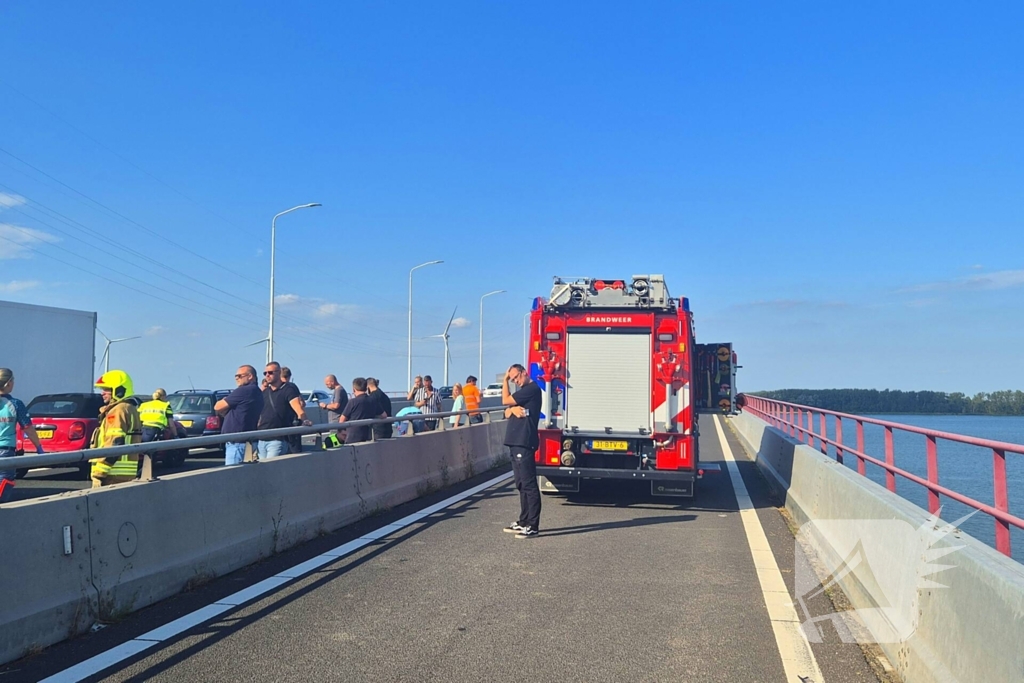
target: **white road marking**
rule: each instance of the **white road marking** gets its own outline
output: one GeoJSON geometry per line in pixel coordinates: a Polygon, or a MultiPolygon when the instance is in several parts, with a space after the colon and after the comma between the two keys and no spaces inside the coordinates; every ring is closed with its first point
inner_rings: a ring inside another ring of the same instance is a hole
{"type": "Polygon", "coordinates": [[[737,499],[740,513],[748,543],[788,683],[825,683],[810,645],[801,628],[801,623],[761,524],[738,469],[732,450],[727,441],[720,416],[715,416],[715,424],[729,476],[737,499]]]}
{"type": "Polygon", "coordinates": [[[368,533],[311,559],[300,563],[271,577],[208,605],[71,667],[45,679],[40,683],[74,683],[99,673],[189,629],[206,622],[238,606],[262,596],[293,580],[315,571],[324,565],[343,557],[426,517],[511,478],[512,473],[505,473],[492,479],[368,533]]]}

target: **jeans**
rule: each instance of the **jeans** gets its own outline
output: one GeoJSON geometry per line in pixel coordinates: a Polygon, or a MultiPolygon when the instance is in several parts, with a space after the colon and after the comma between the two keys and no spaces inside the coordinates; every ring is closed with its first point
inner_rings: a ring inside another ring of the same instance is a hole
{"type": "Polygon", "coordinates": [[[516,446],[510,446],[514,476],[515,486],[519,492],[521,509],[518,524],[525,526],[530,526],[538,530],[541,510],[541,496],[537,480],[535,453],[533,449],[516,446]]]}
{"type": "Polygon", "coordinates": [[[289,454],[289,444],[287,439],[278,439],[280,440],[258,441],[257,446],[260,460],[266,460],[283,455],[289,454]]]}
{"type": "Polygon", "coordinates": [[[244,462],[245,449],[247,444],[244,442],[229,442],[225,444],[225,465],[233,465],[240,464],[244,462]]]}
{"type": "MultiPolygon", "coordinates": [[[[16,456],[16,452],[14,448],[4,447],[0,447],[0,461],[1,463],[3,458],[16,456]]],[[[0,479],[10,479],[12,484],[15,479],[16,475],[16,470],[0,470],[0,479]]],[[[8,485],[0,496],[0,502],[5,502],[10,499],[11,493],[8,485]]]]}

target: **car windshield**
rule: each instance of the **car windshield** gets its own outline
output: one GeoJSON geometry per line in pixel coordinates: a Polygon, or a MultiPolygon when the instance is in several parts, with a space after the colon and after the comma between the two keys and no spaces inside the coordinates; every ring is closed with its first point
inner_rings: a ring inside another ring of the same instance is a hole
{"type": "Polygon", "coordinates": [[[98,417],[99,411],[100,399],[84,396],[51,396],[36,398],[26,407],[31,417],[98,417]]]}
{"type": "Polygon", "coordinates": [[[500,383],[496,383],[498,384],[491,384],[486,387],[486,389],[491,390],[501,390],[502,386],[500,383]]]}
{"type": "Polygon", "coordinates": [[[210,396],[204,395],[172,394],[167,399],[174,413],[212,413],[212,408],[213,404],[210,396]]]}

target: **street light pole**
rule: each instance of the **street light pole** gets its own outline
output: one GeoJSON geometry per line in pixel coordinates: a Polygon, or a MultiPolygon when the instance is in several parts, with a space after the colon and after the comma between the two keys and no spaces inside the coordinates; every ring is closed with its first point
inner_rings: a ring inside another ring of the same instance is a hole
{"type": "Polygon", "coordinates": [[[275,299],[275,256],[276,234],[276,221],[278,217],[297,210],[307,208],[320,207],[321,203],[310,203],[290,208],[275,215],[272,220],[271,246],[270,255],[271,269],[270,278],[269,327],[267,354],[267,361],[268,365],[273,359],[274,339],[275,299]]]}
{"type": "Polygon", "coordinates": [[[497,290],[484,294],[480,299],[479,333],[479,369],[478,369],[480,381],[483,381],[483,345],[484,341],[483,324],[483,303],[485,298],[496,294],[505,293],[506,290],[497,290]]]}
{"type": "Polygon", "coordinates": [[[423,263],[412,268],[409,273],[408,315],[408,345],[407,388],[411,387],[412,383],[412,292],[413,272],[417,269],[436,264],[442,264],[444,260],[435,260],[429,262],[423,263]]]}

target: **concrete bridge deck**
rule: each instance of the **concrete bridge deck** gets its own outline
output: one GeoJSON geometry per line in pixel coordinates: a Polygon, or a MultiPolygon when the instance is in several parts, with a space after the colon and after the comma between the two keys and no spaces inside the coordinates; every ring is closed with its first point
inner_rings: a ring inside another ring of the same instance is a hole
{"type": "MultiPolygon", "coordinates": [[[[760,473],[727,426],[723,433],[745,492],[734,485],[714,417],[701,418],[701,460],[720,463],[723,471],[706,475],[693,502],[652,498],[647,490],[612,482],[595,483],[577,497],[545,497],[540,537],[520,540],[500,530],[517,515],[518,502],[510,479],[481,490],[313,571],[158,642],[134,640],[344,543],[494,478],[493,471],[453,488],[420,499],[126,617],[123,621],[0,669],[3,681],[72,680],[137,681],[524,681],[878,681],[859,645],[843,643],[826,627],[824,643],[809,644],[818,673],[808,666],[792,637],[798,626],[776,607],[780,594],[771,595],[772,565],[792,596],[795,542],[760,473]],[[762,529],[773,559],[756,546],[756,528],[762,529]]],[[[830,604],[814,604],[818,615],[831,609],[830,604]]]]}

